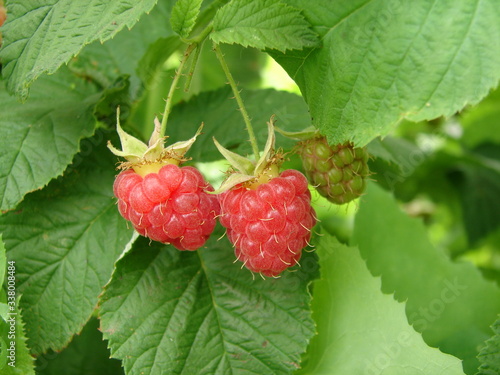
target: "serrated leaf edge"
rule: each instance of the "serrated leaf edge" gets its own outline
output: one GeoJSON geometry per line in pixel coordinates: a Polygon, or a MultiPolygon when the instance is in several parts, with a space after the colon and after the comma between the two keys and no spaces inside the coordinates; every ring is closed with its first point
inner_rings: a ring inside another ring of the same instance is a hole
{"type": "MultiPolygon", "coordinates": [[[[311,33],[311,38],[313,35],[315,40],[309,40],[303,43],[303,44],[300,48],[288,47],[281,48],[274,46],[268,46],[260,47],[247,41],[235,41],[231,42],[225,41],[219,36],[220,32],[230,30],[236,27],[236,25],[223,29],[217,30],[217,23],[220,22],[220,15],[227,9],[234,5],[238,1],[232,0],[218,10],[214,18],[213,25],[213,32],[211,32],[210,37],[214,43],[239,44],[246,48],[251,47],[265,49],[274,49],[284,53],[288,50],[302,50],[305,48],[313,48],[318,46],[320,40],[318,35],[312,28],[308,20],[302,15],[301,10],[279,0],[261,0],[266,4],[262,4],[267,7],[281,7],[290,13],[295,12],[295,16],[308,25],[305,28],[311,33]]],[[[257,2],[253,0],[247,0],[248,4],[238,5],[241,9],[242,5],[246,5],[257,2]]],[[[246,0],[239,0],[240,4],[246,0]]]]}
{"type": "Polygon", "coordinates": [[[170,23],[173,31],[174,31],[182,38],[188,38],[195,25],[199,15],[201,7],[203,1],[186,1],[187,11],[181,8],[184,2],[183,0],[177,0],[174,5],[171,12],[170,23]],[[182,22],[181,28],[179,29],[175,26],[175,22],[172,21],[176,11],[184,15],[182,22]],[[191,21],[187,28],[186,26],[186,16],[192,12],[196,12],[196,15],[190,19],[191,21]],[[195,7],[190,6],[194,3],[195,7]]]}

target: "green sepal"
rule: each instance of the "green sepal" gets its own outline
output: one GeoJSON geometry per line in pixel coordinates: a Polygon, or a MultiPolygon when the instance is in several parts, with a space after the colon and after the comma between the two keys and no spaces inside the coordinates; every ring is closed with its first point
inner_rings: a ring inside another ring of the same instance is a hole
{"type": "Polygon", "coordinates": [[[123,157],[132,163],[144,161],[153,162],[158,161],[165,157],[170,157],[176,159],[181,160],[200,135],[203,128],[203,122],[193,137],[186,141],[179,141],[167,147],[164,147],[165,140],[169,137],[162,136],[161,131],[161,124],[156,116],[154,122],[155,127],[147,145],[143,142],[125,132],[121,127],[119,117],[120,111],[118,106],[117,111],[117,130],[122,146],[122,150],[115,148],[109,141],[107,146],[113,154],[123,157]]]}
{"type": "Polygon", "coordinates": [[[276,132],[277,131],[284,136],[288,138],[299,140],[305,140],[313,138],[319,135],[320,135],[318,129],[311,125],[311,126],[308,127],[299,132],[289,132],[284,130],[277,127],[275,127],[276,132]]]}
{"type": "Polygon", "coordinates": [[[248,159],[240,155],[228,150],[221,145],[214,137],[213,139],[214,143],[219,151],[230,164],[234,168],[244,175],[252,175],[255,170],[255,164],[248,159]]]}
{"type": "Polygon", "coordinates": [[[134,162],[140,160],[147,151],[148,147],[145,143],[134,137],[125,132],[122,128],[120,124],[120,110],[118,106],[117,111],[117,132],[119,136],[122,148],[122,150],[119,150],[116,148],[108,141],[107,147],[109,148],[111,152],[117,156],[123,157],[128,160],[134,162]]]}
{"type": "Polygon", "coordinates": [[[261,174],[268,166],[272,158],[274,153],[275,145],[276,138],[274,130],[275,116],[273,115],[270,120],[267,124],[268,128],[268,136],[264,150],[262,155],[256,165],[255,170],[255,175],[261,174]]]}
{"type": "Polygon", "coordinates": [[[161,124],[157,117],[155,117],[154,122],[154,129],[152,134],[149,140],[148,145],[149,148],[153,147],[158,144],[160,140],[164,140],[166,138],[165,137],[161,135],[161,124]]]}
{"type": "Polygon", "coordinates": [[[232,174],[228,176],[228,178],[224,180],[220,187],[216,190],[212,192],[208,192],[208,193],[215,194],[220,194],[228,190],[229,190],[237,185],[244,183],[251,180],[255,178],[255,176],[253,175],[248,175],[240,173],[232,173],[232,174]]]}
{"type": "Polygon", "coordinates": [[[143,154],[142,158],[149,161],[154,161],[158,159],[162,156],[164,149],[164,143],[167,137],[162,137],[160,131],[161,127],[161,123],[159,121],[157,117],[155,117],[154,122],[155,127],[153,132],[148,143],[148,148],[143,154]]]}
{"type": "Polygon", "coordinates": [[[230,174],[227,178],[216,191],[218,194],[224,192],[238,185],[255,179],[254,186],[257,186],[264,182],[259,178],[263,176],[279,176],[278,159],[276,158],[275,147],[276,136],[274,130],[275,117],[273,115],[267,124],[268,128],[268,136],[264,150],[257,163],[252,162],[251,160],[226,149],[214,138],[214,142],[219,151],[237,172],[230,174]]]}
{"type": "Polygon", "coordinates": [[[171,152],[178,156],[183,157],[194,143],[199,135],[201,134],[204,124],[202,123],[198,129],[193,137],[188,140],[184,141],[180,141],[166,147],[165,149],[167,152],[171,152]]]}

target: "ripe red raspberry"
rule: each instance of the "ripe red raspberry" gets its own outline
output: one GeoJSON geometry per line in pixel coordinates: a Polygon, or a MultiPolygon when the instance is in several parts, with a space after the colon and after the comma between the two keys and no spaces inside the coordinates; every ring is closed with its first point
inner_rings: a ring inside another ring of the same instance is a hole
{"type": "Polygon", "coordinates": [[[121,172],[117,177],[114,183],[114,193],[118,200],[118,208],[122,216],[127,220],[131,221],[135,229],[142,235],[159,242],[171,244],[180,250],[195,250],[203,246],[215,227],[216,223],[215,217],[219,214],[219,204],[216,196],[206,193],[206,190],[213,191],[212,186],[206,182],[198,170],[193,167],[179,167],[173,164],[166,164],[156,173],[149,173],[142,177],[131,169],[121,172]]]}
{"type": "Polygon", "coordinates": [[[367,164],[368,154],[365,148],[360,148],[354,147],[351,143],[339,144],[331,147],[327,142],[326,137],[320,136],[304,141],[299,144],[299,148],[305,171],[308,178],[320,194],[325,197],[331,202],[337,204],[342,204],[347,203],[362,195],[366,187],[366,177],[370,175],[369,169],[367,164]]]}
{"type": "Polygon", "coordinates": [[[228,237],[235,247],[236,257],[250,270],[268,276],[277,276],[285,269],[296,264],[300,258],[302,249],[307,245],[311,235],[311,230],[316,222],[314,209],[310,205],[311,196],[308,188],[308,182],[304,175],[295,170],[284,170],[279,177],[272,178],[269,182],[261,184],[255,189],[246,188],[244,183],[218,196],[221,204],[221,213],[220,222],[227,230],[228,237]]]}

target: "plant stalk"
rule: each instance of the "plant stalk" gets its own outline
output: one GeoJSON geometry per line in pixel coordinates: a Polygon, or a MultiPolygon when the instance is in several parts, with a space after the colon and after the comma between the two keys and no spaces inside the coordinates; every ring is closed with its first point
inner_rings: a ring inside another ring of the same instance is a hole
{"type": "Polygon", "coordinates": [[[183,55],[183,57],[177,70],[176,71],[167,96],[166,101],[165,107],[161,123],[161,127],[160,132],[161,137],[165,136],[166,129],[168,118],[171,112],[173,104],[173,96],[176,89],[183,70],[186,63],[193,50],[194,50],[198,44],[194,43],[189,45],[188,46],[183,55]]]}
{"type": "Polygon", "coordinates": [[[218,44],[214,43],[213,42],[214,50],[228,81],[229,85],[230,85],[244,120],[249,137],[253,152],[255,156],[255,160],[258,161],[260,157],[259,149],[253,128],[249,117],[233,77],[224,58],[223,54],[218,44]]]}
{"type": "Polygon", "coordinates": [[[184,92],[188,92],[191,84],[194,73],[201,51],[203,44],[196,44],[194,51],[194,55],[187,76],[184,88],[184,92]]]}
{"type": "Polygon", "coordinates": [[[211,23],[207,25],[206,28],[201,31],[200,34],[195,37],[191,39],[187,39],[186,42],[189,44],[195,43],[198,44],[202,44],[204,41],[212,31],[213,29],[213,24],[211,23]]]}

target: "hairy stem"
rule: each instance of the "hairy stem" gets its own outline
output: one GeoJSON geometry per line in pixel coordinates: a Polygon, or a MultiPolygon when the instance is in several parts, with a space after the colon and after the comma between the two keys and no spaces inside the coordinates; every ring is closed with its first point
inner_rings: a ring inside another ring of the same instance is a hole
{"type": "Polygon", "coordinates": [[[218,44],[214,43],[214,50],[228,81],[229,85],[230,85],[244,120],[252,147],[256,162],[260,157],[259,150],[257,142],[253,128],[249,117],[233,77],[224,58],[223,54],[218,44]]]}
{"type": "Polygon", "coordinates": [[[188,72],[184,88],[184,92],[188,92],[191,84],[194,73],[200,54],[202,48],[202,44],[197,44],[195,47],[194,51],[194,55],[188,72]]]}
{"type": "Polygon", "coordinates": [[[172,108],[173,102],[173,96],[176,89],[183,70],[186,63],[193,50],[196,48],[197,44],[193,43],[193,44],[188,45],[183,55],[183,57],[178,68],[175,73],[174,77],[169,90],[161,123],[161,128],[160,133],[161,137],[165,136],[166,129],[168,118],[170,114],[172,108]]]}

